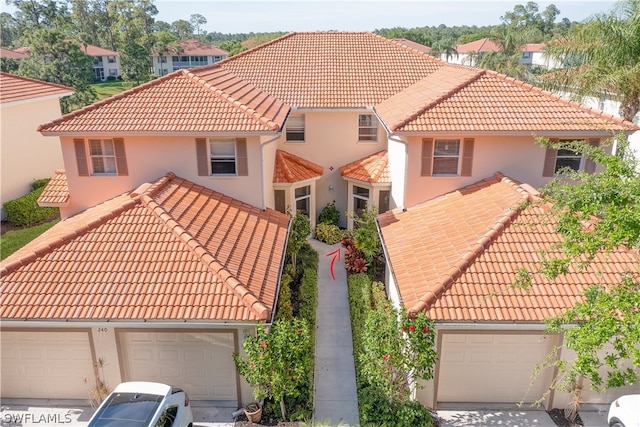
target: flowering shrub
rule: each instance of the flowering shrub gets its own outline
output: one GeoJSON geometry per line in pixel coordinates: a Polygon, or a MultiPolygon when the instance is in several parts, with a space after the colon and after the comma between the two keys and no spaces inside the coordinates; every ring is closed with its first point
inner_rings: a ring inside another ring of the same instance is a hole
{"type": "Polygon", "coordinates": [[[306,376],[311,359],[312,350],[309,329],[306,321],[302,319],[294,319],[290,321],[283,321],[279,320],[275,322],[270,333],[266,332],[264,325],[259,325],[256,336],[247,338],[242,345],[247,356],[246,360],[237,354],[233,355],[234,361],[239,372],[254,389],[254,397],[259,400],[265,398],[280,402],[282,418],[286,419],[285,397],[296,397],[300,394],[299,386],[307,380],[306,376]]]}
{"type": "Polygon", "coordinates": [[[368,264],[364,257],[362,251],[357,248],[354,241],[349,237],[345,237],[342,241],[342,245],[345,249],[345,267],[348,272],[355,273],[361,273],[367,271],[368,264]]]}

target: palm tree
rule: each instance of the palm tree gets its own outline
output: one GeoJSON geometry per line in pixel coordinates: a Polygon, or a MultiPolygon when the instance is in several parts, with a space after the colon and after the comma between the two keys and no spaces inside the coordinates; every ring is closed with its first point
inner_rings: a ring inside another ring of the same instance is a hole
{"type": "Polygon", "coordinates": [[[527,66],[520,63],[521,54],[520,47],[526,43],[534,39],[535,35],[531,29],[527,28],[516,29],[506,25],[502,25],[496,29],[489,38],[500,46],[500,51],[496,52],[482,52],[479,56],[477,65],[482,68],[487,68],[514,78],[525,81],[529,80],[531,76],[531,72],[527,66]]]}
{"type": "Polygon", "coordinates": [[[455,56],[457,59],[458,53],[456,49],[456,41],[452,38],[443,38],[445,39],[438,40],[432,47],[431,55],[438,57],[441,57],[443,54],[446,62],[449,62],[449,59],[455,56]]]}
{"type": "Polygon", "coordinates": [[[600,98],[607,95],[620,99],[619,115],[630,122],[640,110],[640,0],[621,0],[610,13],[597,15],[589,21],[571,30],[568,35],[557,40],[548,47],[547,54],[552,58],[565,63],[570,62],[574,67],[567,68],[551,74],[545,81],[546,86],[552,90],[574,93],[579,98],[591,96],[600,98]]]}

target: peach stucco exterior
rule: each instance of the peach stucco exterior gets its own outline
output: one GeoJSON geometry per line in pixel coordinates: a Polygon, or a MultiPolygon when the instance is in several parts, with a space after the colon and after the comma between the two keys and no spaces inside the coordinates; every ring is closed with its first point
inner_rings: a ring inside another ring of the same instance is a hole
{"type": "MultiPolygon", "coordinates": [[[[63,166],[63,159],[58,139],[43,136],[35,130],[41,124],[59,117],[60,111],[59,96],[52,96],[44,98],[37,98],[1,104],[0,110],[1,120],[1,188],[0,197],[2,204],[19,197],[31,191],[31,183],[35,180],[50,177],[53,171],[63,166]]],[[[2,217],[5,215],[3,210],[2,217]]]]}

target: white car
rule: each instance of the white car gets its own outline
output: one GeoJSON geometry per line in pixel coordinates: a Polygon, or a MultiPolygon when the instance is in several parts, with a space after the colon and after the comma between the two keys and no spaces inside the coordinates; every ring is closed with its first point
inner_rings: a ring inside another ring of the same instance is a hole
{"type": "Polygon", "coordinates": [[[187,394],[182,389],[159,383],[151,382],[126,382],[118,385],[102,403],[91,418],[87,426],[88,427],[192,427],[193,417],[187,394]]]}
{"type": "Polygon", "coordinates": [[[610,406],[608,414],[608,423],[609,427],[640,427],[640,394],[635,394],[633,395],[627,395],[617,398],[610,406]]]}

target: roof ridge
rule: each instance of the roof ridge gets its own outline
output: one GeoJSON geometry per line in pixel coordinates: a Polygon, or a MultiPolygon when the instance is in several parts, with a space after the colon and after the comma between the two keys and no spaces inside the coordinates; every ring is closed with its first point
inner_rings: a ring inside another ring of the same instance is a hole
{"type": "Polygon", "coordinates": [[[63,115],[62,116],[47,123],[39,125],[36,130],[40,132],[71,118],[77,117],[86,113],[97,109],[103,106],[124,98],[150,87],[158,85],[165,82],[167,80],[179,77],[184,70],[181,69],[137,86],[86,106],[63,115]]]}
{"type": "MultiPolygon", "coordinates": [[[[396,130],[410,123],[435,106],[449,98],[459,91],[473,83],[486,74],[487,70],[481,69],[477,69],[477,72],[465,80],[462,81],[458,84],[432,101],[428,103],[400,121],[389,126],[391,130],[396,130]]],[[[433,75],[431,74],[413,84],[416,84],[429,78],[433,75]]],[[[457,68],[462,68],[470,70],[474,70],[474,68],[468,67],[454,67],[457,68]]],[[[444,64],[448,67],[448,64],[444,64]]]]}
{"type": "MultiPolygon", "coordinates": [[[[99,216],[91,217],[87,223],[79,227],[68,230],[60,236],[53,235],[51,241],[47,243],[46,239],[42,244],[38,244],[33,252],[29,252],[17,259],[5,265],[0,268],[0,277],[10,273],[22,266],[28,264],[37,258],[63,245],[112,219],[119,215],[123,212],[132,208],[140,203],[140,198],[133,194],[132,197],[110,210],[99,216]]],[[[103,205],[114,199],[110,199],[96,206],[97,207],[103,205]]],[[[86,214],[88,209],[74,216],[86,214]]],[[[115,196],[120,197],[121,195],[115,196]]],[[[64,222],[58,223],[63,224],[64,222]]]]}
{"type": "Polygon", "coordinates": [[[284,168],[285,177],[289,180],[295,180],[295,176],[291,171],[287,162],[290,161],[295,162],[308,169],[315,173],[322,174],[324,170],[323,167],[301,157],[281,149],[276,149],[276,161],[279,157],[282,161],[281,163],[284,168]]]}
{"type": "Polygon", "coordinates": [[[290,32],[286,34],[269,41],[237,54],[224,59],[216,63],[217,64],[223,65],[234,60],[245,56],[250,53],[255,52],[253,51],[259,50],[288,38],[289,38],[296,34],[300,34],[297,32],[290,32]]]}
{"type": "MultiPolygon", "coordinates": [[[[421,311],[426,310],[448,290],[452,287],[455,282],[492,243],[515,221],[523,209],[521,205],[517,205],[501,216],[478,239],[471,247],[470,251],[463,256],[439,281],[432,285],[429,289],[408,312],[409,317],[413,317],[421,311]]],[[[493,176],[480,181],[464,188],[475,187],[480,187],[488,182],[503,183],[509,186],[513,190],[521,195],[524,201],[531,201],[533,195],[519,184],[518,182],[508,177],[500,172],[496,172],[493,176]]]]}
{"type": "Polygon", "coordinates": [[[141,202],[177,237],[181,240],[192,253],[201,260],[201,262],[225,284],[229,287],[238,298],[253,312],[254,312],[259,320],[268,320],[270,316],[270,310],[248,289],[230,272],[192,235],[184,228],[158,203],[146,192],[140,196],[141,202]]]}
{"type": "MultiPolygon", "coordinates": [[[[240,110],[250,118],[256,120],[272,130],[276,131],[280,130],[280,126],[272,120],[265,117],[265,116],[234,97],[230,94],[214,85],[203,78],[187,69],[183,69],[185,76],[187,77],[204,88],[212,92],[228,103],[233,107],[240,110]]],[[[263,93],[277,101],[277,98],[267,93],[253,84],[241,78],[234,73],[224,68],[217,66],[210,69],[218,68],[222,71],[234,77],[244,84],[244,87],[250,87],[262,93],[263,93]]]]}
{"type": "Polygon", "coordinates": [[[486,75],[493,75],[496,77],[524,88],[541,94],[547,97],[565,104],[571,107],[580,109],[582,111],[595,117],[616,121],[620,125],[626,127],[630,130],[634,129],[639,130],[639,126],[622,118],[591,107],[572,101],[567,98],[521,80],[511,77],[505,75],[492,70],[486,70],[486,75]]]}

